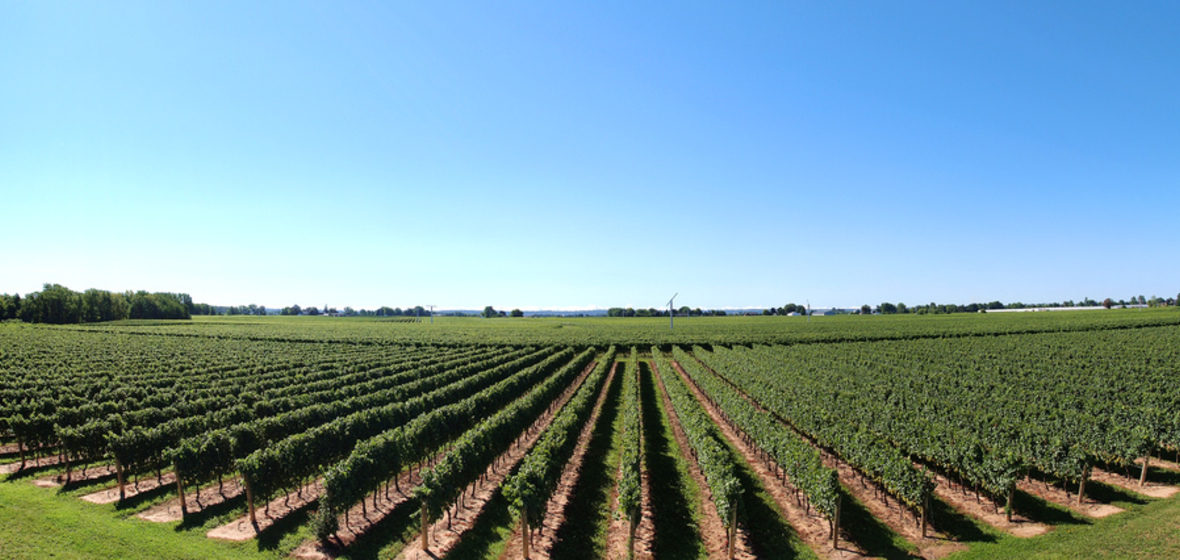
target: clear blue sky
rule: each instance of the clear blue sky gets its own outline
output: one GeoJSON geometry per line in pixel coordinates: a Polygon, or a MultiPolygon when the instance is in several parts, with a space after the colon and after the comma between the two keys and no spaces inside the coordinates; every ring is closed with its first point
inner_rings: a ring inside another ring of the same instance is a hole
{"type": "Polygon", "coordinates": [[[890,302],[1048,301],[1177,294],[1180,284],[1180,4],[1173,2],[827,2],[709,3],[427,2],[47,2],[0,3],[0,292],[31,292],[47,281],[82,289],[181,291],[213,304],[397,306],[431,303],[447,308],[660,306],[675,292],[692,307],[767,306],[809,300],[818,307],[890,302]]]}

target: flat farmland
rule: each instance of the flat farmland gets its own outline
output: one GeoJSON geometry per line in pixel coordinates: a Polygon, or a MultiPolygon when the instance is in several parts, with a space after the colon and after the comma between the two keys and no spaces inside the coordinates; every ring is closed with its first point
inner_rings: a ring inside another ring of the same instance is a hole
{"type": "Polygon", "coordinates": [[[196,557],[403,558],[648,558],[1063,557],[1168,557],[1180,554],[1180,465],[1180,314],[1173,309],[928,316],[723,317],[658,318],[435,318],[433,323],[321,317],[228,317],[56,327],[7,322],[0,325],[0,553],[13,558],[192,558],[196,557]]]}

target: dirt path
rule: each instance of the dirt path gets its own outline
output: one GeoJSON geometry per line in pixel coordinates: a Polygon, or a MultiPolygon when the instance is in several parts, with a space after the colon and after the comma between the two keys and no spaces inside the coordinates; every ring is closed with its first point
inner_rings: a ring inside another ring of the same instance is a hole
{"type": "MultiPolygon", "coordinates": [[[[1091,479],[1118,488],[1148,497],[1160,499],[1168,498],[1180,491],[1180,487],[1151,482],[1149,473],[1148,480],[1144,486],[1139,486],[1137,478],[1130,478],[1112,471],[1107,471],[1094,467],[1092,471],[1091,479]]],[[[1153,461],[1152,467],[1158,466],[1153,461]]]]}
{"type": "MultiPolygon", "coordinates": [[[[242,494],[245,490],[239,477],[224,482],[220,491],[216,483],[197,489],[190,487],[185,487],[185,504],[188,514],[195,514],[214,506],[219,505],[242,494]]],[[[152,507],[139,513],[137,517],[149,521],[163,523],[183,520],[180,497],[175,498],[152,507]]],[[[174,475],[170,482],[175,483],[174,475]]]]}
{"type": "Polygon", "coordinates": [[[14,442],[10,442],[2,445],[0,445],[0,454],[16,454],[20,452],[20,447],[18,443],[14,442]]]}
{"type": "MultiPolygon", "coordinates": [[[[36,459],[27,458],[24,468],[33,468],[51,466],[57,465],[61,463],[60,456],[55,454],[53,455],[43,456],[36,459]]],[[[16,473],[23,469],[21,467],[21,462],[18,457],[14,462],[6,464],[0,465],[0,474],[11,474],[16,473]]]]}
{"type": "Polygon", "coordinates": [[[745,439],[719,408],[713,405],[678,362],[672,359],[672,365],[731,445],[739,451],[748,465],[758,476],[800,538],[822,558],[865,558],[864,551],[856,549],[853,543],[841,541],[842,548],[834,549],[831,545],[830,533],[827,520],[816,513],[810,513],[795,500],[793,492],[786,487],[777,473],[779,469],[770,458],[764,459],[754,446],[745,439]]]}
{"type": "MultiPolygon", "coordinates": [[[[125,497],[130,498],[138,494],[153,490],[165,485],[175,485],[174,473],[164,473],[158,480],[157,477],[143,478],[137,484],[129,481],[125,485],[125,497]]],[[[119,490],[118,485],[83,496],[81,499],[90,503],[99,504],[106,504],[119,502],[119,490]]]]}
{"type": "Polygon", "coordinates": [[[1050,529],[1048,525],[1031,520],[1017,511],[1013,512],[1012,521],[1008,522],[1002,505],[984,497],[977,498],[971,490],[960,486],[956,482],[929,470],[936,485],[934,494],[941,500],[956,510],[977,520],[1017,537],[1028,538],[1048,533],[1050,529]]]}
{"type": "MultiPolygon", "coordinates": [[[[727,557],[728,538],[726,529],[712,499],[712,493],[698,464],[689,454],[685,458],[689,468],[690,474],[702,492],[702,504],[701,535],[710,558],[723,559],[727,557]]],[[[668,419],[674,433],[674,437],[686,454],[691,448],[668,395],[663,379],[654,363],[652,367],[659,394],[668,414],[668,419]]],[[[736,532],[735,559],[754,559],[745,531],[740,526],[736,532]]],[[[676,372],[665,372],[670,375],[676,375],[676,372]]]]}
{"type": "Polygon", "coordinates": [[[429,551],[423,550],[421,535],[413,539],[396,557],[411,560],[433,559],[445,556],[457,545],[465,532],[474,526],[484,508],[492,498],[507,475],[516,467],[548,427],[555,416],[573,396],[598,363],[592,362],[558,398],[555,406],[548,407],[513,443],[508,450],[495,459],[483,476],[463,490],[457,504],[453,505],[441,518],[428,528],[427,536],[429,551]]]}
{"type": "Polygon", "coordinates": [[[1024,492],[1040,497],[1044,500],[1066,508],[1074,512],[1093,518],[1101,518],[1126,511],[1121,508],[1113,505],[1100,503],[1086,496],[1082,503],[1078,503],[1076,491],[1068,492],[1055,485],[1046,482],[1025,478],[1018,481],[1017,487],[1024,492]]]}
{"type": "Polygon", "coordinates": [[[290,514],[301,509],[317,499],[323,492],[322,478],[303,486],[300,490],[281,497],[276,498],[264,506],[256,506],[255,513],[257,525],[253,525],[248,514],[222,526],[209,531],[206,536],[210,538],[242,542],[252,539],[290,514]]]}
{"type": "MultiPolygon", "coordinates": [[[[112,464],[86,468],[84,471],[80,469],[71,473],[70,480],[71,484],[92,480],[114,475],[116,474],[115,466],[112,464]]],[[[66,473],[61,473],[53,476],[40,478],[33,481],[33,484],[39,487],[48,488],[63,487],[66,483],[66,473]]]]}
{"type": "MultiPolygon", "coordinates": [[[[581,472],[589,442],[605,402],[608,391],[614,380],[618,366],[617,361],[612,367],[605,381],[589,418],[579,435],[574,451],[567,464],[558,483],[556,490],[547,503],[547,509],[541,527],[532,527],[531,558],[548,559],[555,544],[554,540],[560,527],[566,522],[565,512],[569,503],[581,472]]],[[[521,558],[523,554],[523,533],[519,524],[506,545],[504,558],[521,558]]]]}

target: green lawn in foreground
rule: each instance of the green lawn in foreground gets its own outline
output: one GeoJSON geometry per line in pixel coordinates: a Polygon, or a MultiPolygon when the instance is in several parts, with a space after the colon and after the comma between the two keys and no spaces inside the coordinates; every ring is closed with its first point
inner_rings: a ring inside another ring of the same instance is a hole
{"type": "Polygon", "coordinates": [[[972,543],[969,550],[952,556],[950,560],[961,560],[1027,558],[1042,559],[1106,558],[1115,559],[1138,558],[1180,558],[1180,495],[1167,499],[1131,507],[1128,511],[1092,521],[1090,525],[1061,525],[1049,534],[1029,539],[1005,537],[994,543],[972,543]]]}
{"type": "Polygon", "coordinates": [[[56,490],[36,487],[26,480],[0,482],[0,558],[7,560],[52,558],[79,559],[102,558],[139,559],[278,558],[278,551],[258,551],[254,542],[239,545],[208,539],[202,531],[176,531],[177,523],[159,524],[139,520],[133,517],[125,519],[115,511],[114,506],[89,504],[67,494],[59,495],[56,490]]]}

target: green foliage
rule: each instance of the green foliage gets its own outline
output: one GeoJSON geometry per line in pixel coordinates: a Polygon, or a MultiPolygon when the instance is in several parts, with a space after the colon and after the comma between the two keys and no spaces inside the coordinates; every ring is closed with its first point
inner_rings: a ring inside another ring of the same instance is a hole
{"type": "Polygon", "coordinates": [[[597,366],[568,404],[564,407],[525,458],[515,473],[506,479],[503,486],[505,494],[515,515],[528,512],[530,526],[539,526],[545,512],[545,504],[556,488],[567,461],[573,452],[582,428],[589,419],[608,373],[612,366],[616,349],[612,347],[599,356],[597,366]]]}
{"type": "MultiPolygon", "coordinates": [[[[825,467],[820,452],[768,413],[758,409],[744,396],[707,370],[691,356],[678,347],[673,347],[673,355],[692,381],[735,427],[745,433],[759,449],[770,456],[786,472],[790,483],[801,491],[819,512],[831,518],[834,514],[839,497],[839,484],[836,470],[825,467]]],[[[658,350],[652,350],[660,368],[672,367],[658,350]]],[[[697,352],[705,352],[698,347],[697,352]]]]}
{"type": "Polygon", "coordinates": [[[712,420],[677,373],[662,355],[657,347],[653,349],[657,372],[663,382],[675,413],[684,431],[694,457],[704,475],[712,495],[712,499],[724,524],[728,527],[736,510],[740,510],[743,490],[737,476],[734,460],[712,420]]]}
{"type": "Polygon", "coordinates": [[[643,435],[640,401],[640,391],[637,350],[633,346],[629,358],[623,363],[622,410],[623,419],[620,454],[620,469],[618,487],[618,504],[621,514],[632,523],[637,522],[641,498],[642,449],[643,435]]]}

